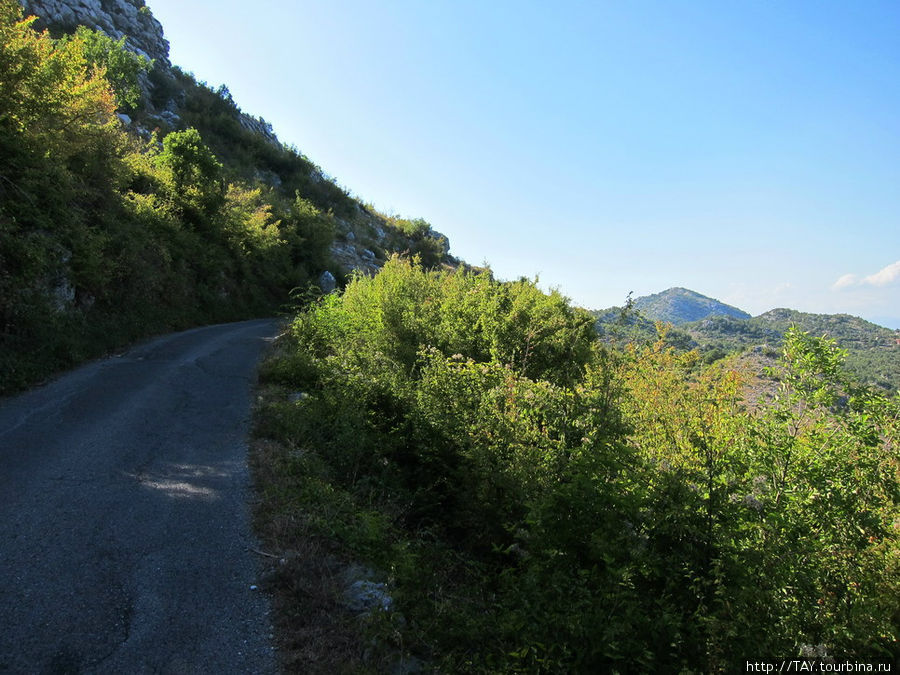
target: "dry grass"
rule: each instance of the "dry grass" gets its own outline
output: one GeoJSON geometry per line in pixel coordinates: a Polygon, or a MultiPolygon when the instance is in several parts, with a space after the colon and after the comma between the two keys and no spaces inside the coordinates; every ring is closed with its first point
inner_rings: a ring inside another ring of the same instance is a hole
{"type": "Polygon", "coordinates": [[[364,663],[365,645],[359,618],[341,604],[341,573],[346,567],[327,542],[310,535],[306,528],[304,515],[291,500],[290,476],[278,471],[286,455],[295,450],[269,439],[254,438],[251,442],[251,464],[257,496],[254,508],[254,525],[269,567],[263,578],[263,589],[271,595],[273,606],[276,642],[283,671],[287,673],[371,673],[364,663]]]}

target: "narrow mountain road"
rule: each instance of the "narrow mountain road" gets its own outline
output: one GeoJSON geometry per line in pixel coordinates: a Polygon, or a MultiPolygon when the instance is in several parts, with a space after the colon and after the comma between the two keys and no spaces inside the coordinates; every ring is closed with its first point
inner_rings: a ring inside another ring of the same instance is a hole
{"type": "Polygon", "coordinates": [[[250,487],[246,459],[251,386],[265,340],[278,332],[276,321],[264,320],[201,328],[153,340],[120,356],[91,363],[29,393],[0,401],[0,673],[275,673],[267,599],[255,588],[258,570],[247,505],[250,487]]]}

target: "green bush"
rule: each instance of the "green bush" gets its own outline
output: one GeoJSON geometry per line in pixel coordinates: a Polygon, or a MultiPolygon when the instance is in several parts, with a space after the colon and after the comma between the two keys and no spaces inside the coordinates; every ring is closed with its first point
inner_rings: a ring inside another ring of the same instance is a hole
{"type": "MultiPolygon", "coordinates": [[[[204,323],[275,313],[293,288],[307,283],[329,265],[329,246],[335,229],[331,218],[291,192],[279,191],[222,163],[198,130],[189,127],[145,142],[127,134],[115,115],[116,108],[134,100],[137,75],[149,65],[125,50],[123,40],[113,41],[85,28],[56,42],[46,33],[35,32],[16,1],[0,0],[0,153],[0,281],[0,391],[8,392],[93,355],[154,332],[204,323]]],[[[256,138],[278,155],[284,151],[256,138]]],[[[228,150],[228,138],[214,140],[228,150]]],[[[236,144],[246,139],[240,134],[230,140],[236,144]]],[[[241,126],[233,113],[230,123],[241,126]]]]}
{"type": "Polygon", "coordinates": [[[787,336],[780,399],[753,414],[742,408],[740,378],[721,362],[705,366],[697,353],[676,350],[665,340],[621,352],[598,346],[589,317],[525,281],[498,283],[487,274],[438,272],[395,258],[374,279],[355,277],[341,295],[329,295],[298,316],[293,325],[291,353],[267,368],[282,384],[297,383],[308,395],[296,402],[272,405],[267,432],[322,463],[318,476],[348,498],[332,526],[316,526],[351,555],[389,571],[391,589],[405,623],[373,622],[382,640],[427,654],[448,672],[735,671],[747,657],[779,658],[819,647],[841,658],[896,658],[898,587],[896,404],[845,380],[833,344],[794,332],[787,336]]]}
{"type": "Polygon", "coordinates": [[[114,40],[99,30],[92,30],[84,26],[78,26],[73,36],[64,36],[60,41],[61,46],[73,40],[82,43],[87,66],[90,68],[101,69],[104,76],[109,82],[115,94],[117,107],[126,112],[132,112],[139,106],[141,95],[139,76],[143,73],[147,73],[153,68],[153,62],[148,58],[126,49],[126,37],[114,40]]]}

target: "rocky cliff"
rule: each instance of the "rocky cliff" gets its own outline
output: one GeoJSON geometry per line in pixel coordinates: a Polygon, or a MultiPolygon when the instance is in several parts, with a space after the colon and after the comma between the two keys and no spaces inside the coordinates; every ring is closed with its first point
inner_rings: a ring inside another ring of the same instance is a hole
{"type": "Polygon", "coordinates": [[[71,32],[78,24],[101,30],[115,39],[125,36],[129,47],[134,51],[168,66],[169,45],[164,37],[162,25],[155,19],[143,0],[20,0],[26,14],[38,16],[37,27],[50,29],[54,33],[71,32]]]}

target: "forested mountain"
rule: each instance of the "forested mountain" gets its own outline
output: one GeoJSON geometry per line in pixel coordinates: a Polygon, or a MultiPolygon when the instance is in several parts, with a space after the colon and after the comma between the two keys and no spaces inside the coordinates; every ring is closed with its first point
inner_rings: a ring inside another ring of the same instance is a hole
{"type": "Polygon", "coordinates": [[[850,315],[842,314],[833,315],[805,313],[784,308],[772,310],[746,321],[744,325],[737,321],[724,321],[716,320],[697,322],[682,327],[704,348],[725,351],[747,348],[753,344],[766,344],[774,348],[780,347],[783,336],[792,325],[812,334],[832,338],[847,351],[846,367],[863,381],[877,385],[890,391],[900,391],[900,331],[892,330],[850,315]]]}
{"type": "MultiPolygon", "coordinates": [[[[845,314],[815,314],[780,308],[771,310],[756,317],[741,312],[742,316],[713,314],[698,320],[680,322],[666,333],[667,344],[683,349],[698,349],[705,360],[711,362],[728,355],[754,349],[759,353],[777,356],[787,330],[793,326],[817,336],[828,336],[847,352],[846,366],[861,380],[891,391],[900,390],[900,332],[845,314]]],[[[654,312],[655,320],[638,306],[660,307],[655,303],[640,303],[638,298],[631,309],[613,308],[593,312],[601,335],[620,344],[634,340],[648,342],[656,339],[657,331],[655,323],[664,312],[654,312]]],[[[667,291],[648,298],[666,297],[667,291]]]]}

